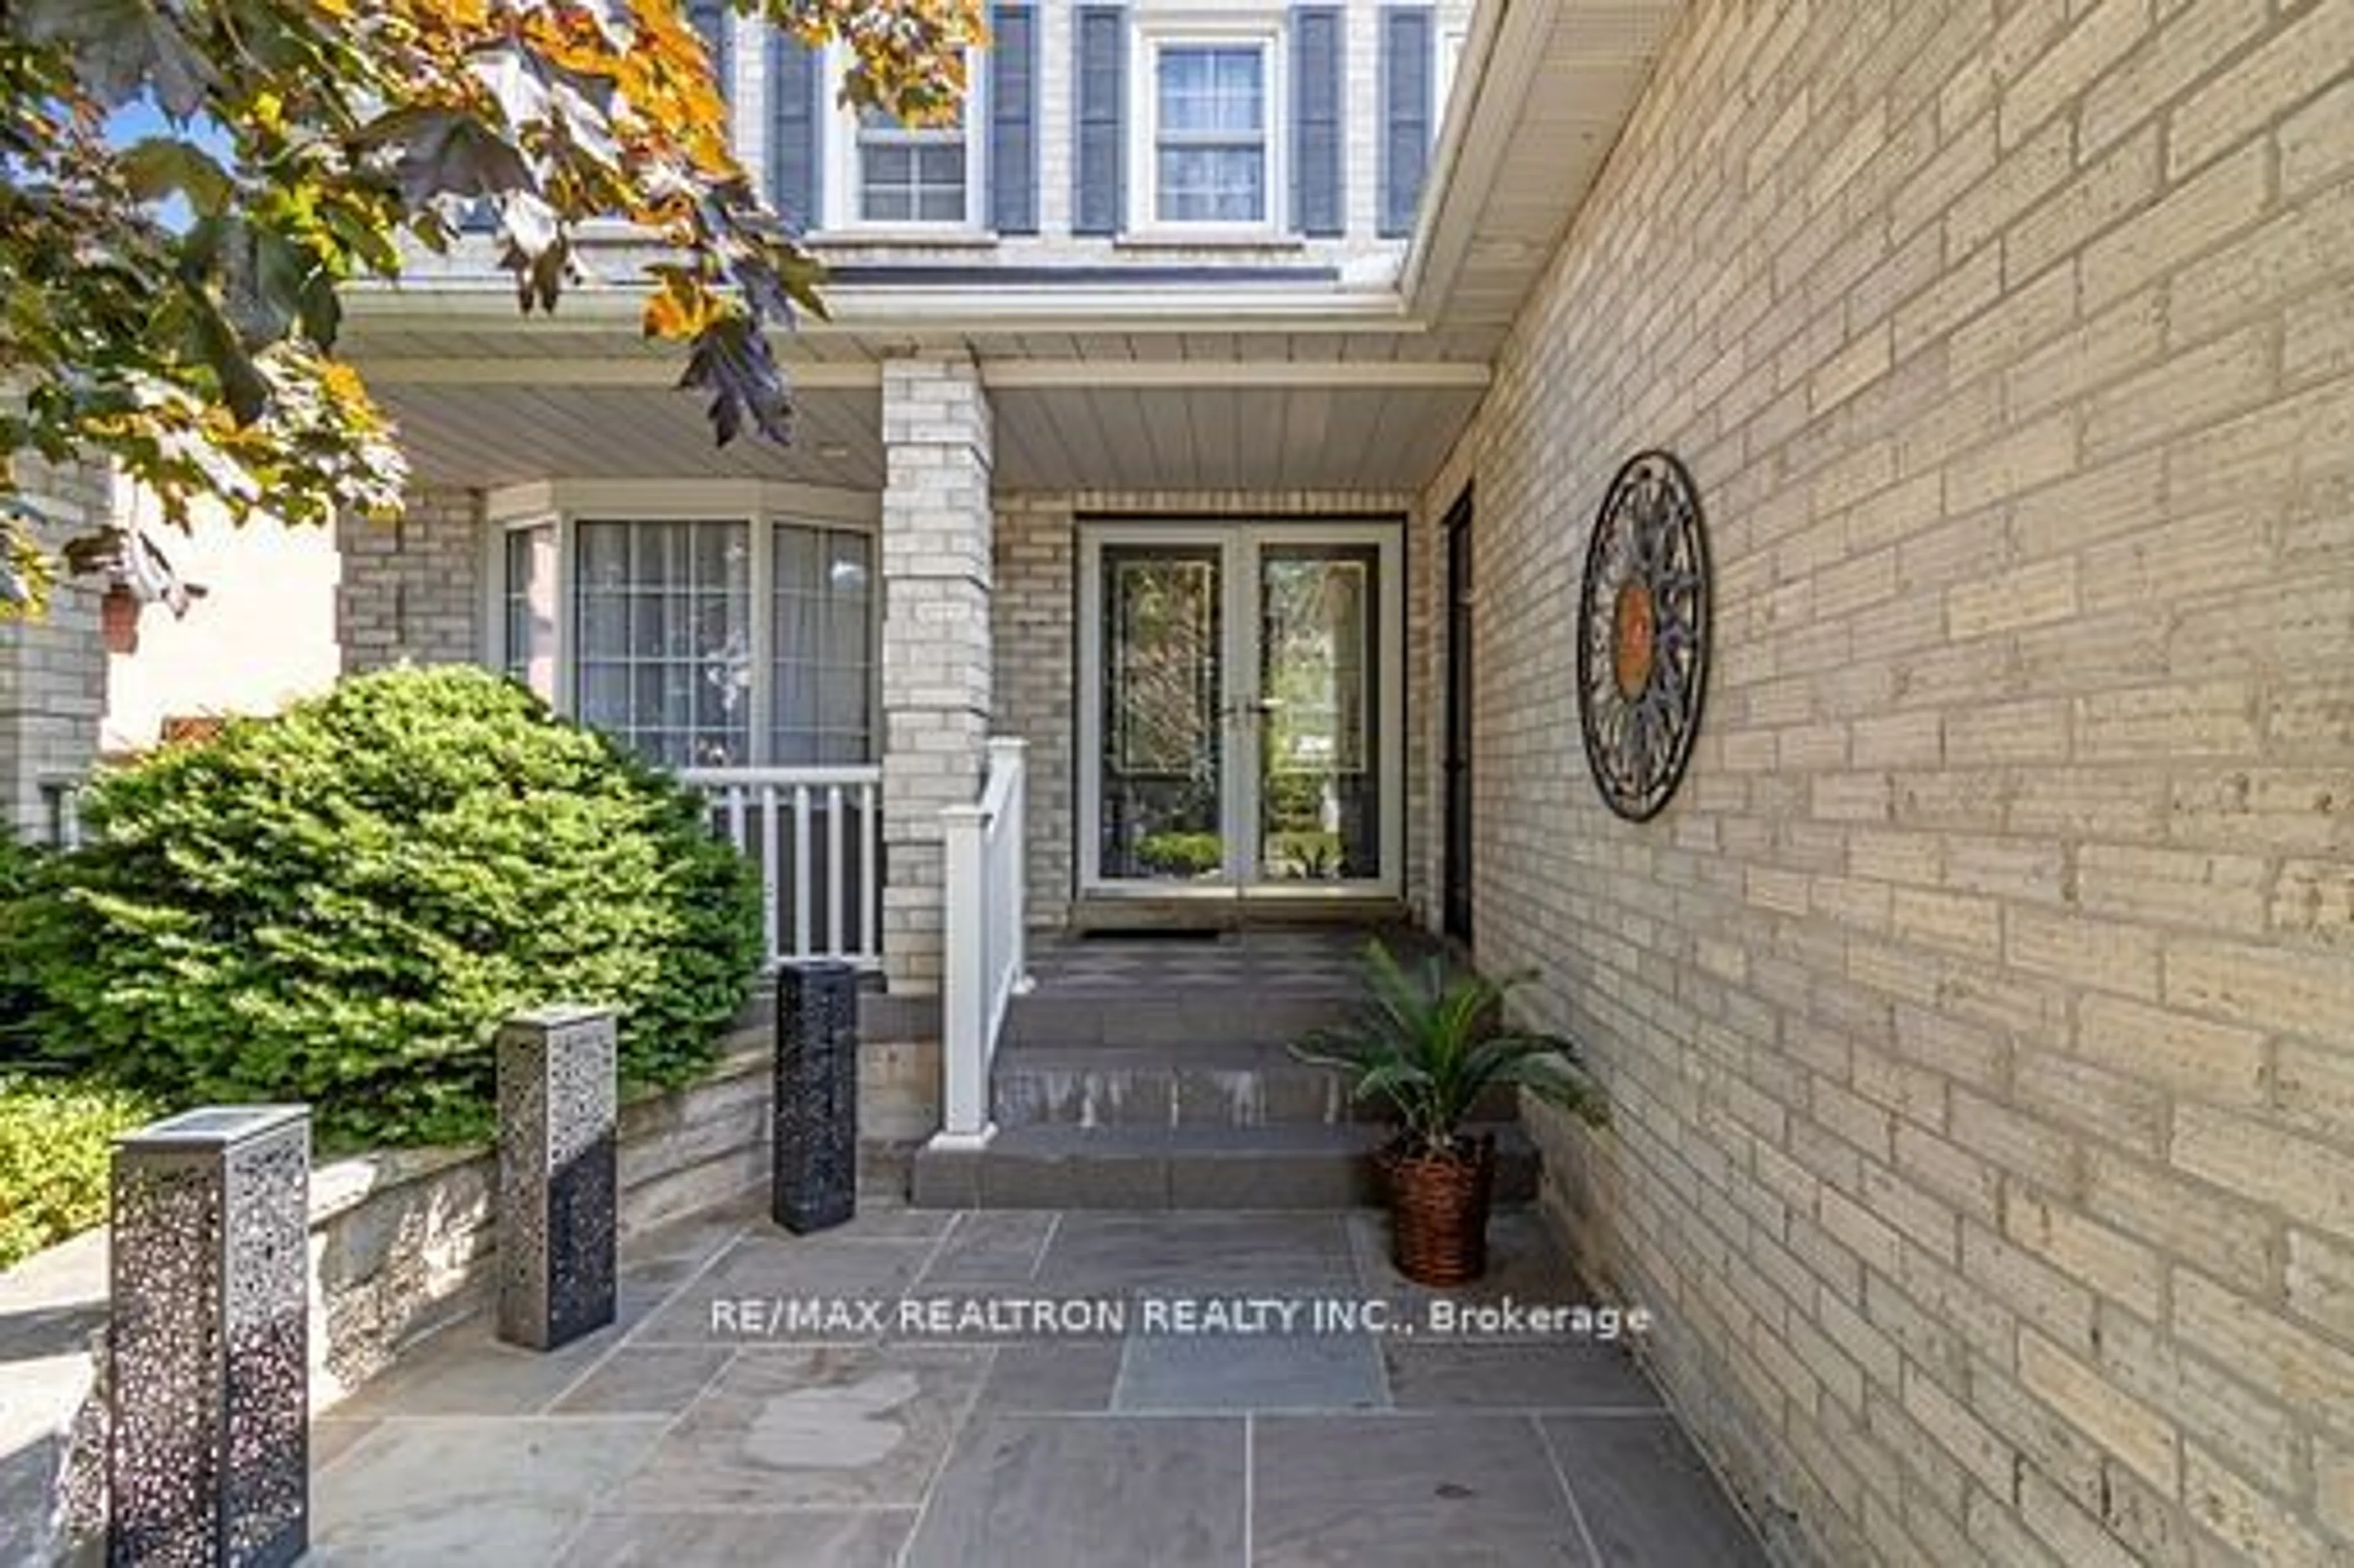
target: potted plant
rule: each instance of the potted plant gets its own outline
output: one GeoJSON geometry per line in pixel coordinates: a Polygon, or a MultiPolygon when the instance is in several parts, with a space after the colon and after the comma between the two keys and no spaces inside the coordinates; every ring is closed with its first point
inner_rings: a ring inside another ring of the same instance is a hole
{"type": "Polygon", "coordinates": [[[1563,1037],[1510,1028],[1502,1017],[1509,991],[1533,976],[1525,972],[1493,980],[1430,955],[1411,975],[1377,938],[1367,948],[1367,977],[1372,994],[1360,1020],[1347,1026],[1317,1031],[1290,1047],[1297,1058],[1342,1072],[1356,1099],[1385,1099],[1397,1116],[1400,1130],[1378,1157],[1393,1214],[1394,1259],[1407,1277],[1430,1285],[1458,1285],[1478,1277],[1485,1267],[1485,1237],[1495,1166],[1495,1137],[1467,1132],[1466,1124],[1484,1093],[1497,1086],[1521,1086],[1597,1126],[1606,1119],[1606,1104],[1572,1043],[1563,1037]]]}

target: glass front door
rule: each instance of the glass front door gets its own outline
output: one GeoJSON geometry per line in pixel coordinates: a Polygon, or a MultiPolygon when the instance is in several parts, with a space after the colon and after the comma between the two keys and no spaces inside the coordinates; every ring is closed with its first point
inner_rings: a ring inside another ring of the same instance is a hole
{"type": "Polygon", "coordinates": [[[1395,530],[1352,524],[1292,524],[1244,527],[1104,524],[1087,531],[1081,588],[1081,880],[1088,891],[1190,895],[1394,893],[1400,850],[1397,802],[1400,648],[1395,530]]]}

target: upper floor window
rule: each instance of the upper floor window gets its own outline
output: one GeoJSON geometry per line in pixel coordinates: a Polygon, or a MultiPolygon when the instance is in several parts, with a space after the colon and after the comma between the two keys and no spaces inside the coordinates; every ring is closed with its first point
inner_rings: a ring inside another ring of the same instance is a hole
{"type": "Polygon", "coordinates": [[[858,222],[883,224],[965,224],[970,217],[969,152],[962,113],[950,124],[910,127],[881,111],[863,111],[858,122],[855,171],[857,180],[858,222]]]}
{"type": "Polygon", "coordinates": [[[1263,42],[1201,43],[1171,41],[1159,44],[1155,53],[1154,183],[1155,217],[1160,222],[1256,225],[1269,220],[1268,47],[1263,42]]]}

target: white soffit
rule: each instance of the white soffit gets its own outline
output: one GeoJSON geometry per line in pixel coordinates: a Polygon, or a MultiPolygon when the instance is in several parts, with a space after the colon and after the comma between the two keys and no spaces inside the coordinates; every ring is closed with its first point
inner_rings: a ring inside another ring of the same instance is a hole
{"type": "Polygon", "coordinates": [[[1661,48],[1686,6],[1683,0],[1488,0],[1477,11],[1466,48],[1468,90],[1451,101],[1434,158],[1431,183],[1404,271],[1407,313],[1433,328],[1458,333],[1500,332],[1512,321],[1604,166],[1647,82],[1661,48]]]}

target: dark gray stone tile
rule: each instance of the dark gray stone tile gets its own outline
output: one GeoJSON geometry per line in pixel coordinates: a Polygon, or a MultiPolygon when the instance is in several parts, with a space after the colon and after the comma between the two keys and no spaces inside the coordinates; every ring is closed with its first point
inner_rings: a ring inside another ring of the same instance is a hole
{"type": "Polygon", "coordinates": [[[1002,1132],[981,1159],[979,1202],[989,1208],[1052,1210],[1076,1207],[1098,1210],[1164,1210],[1169,1205],[1165,1131],[1128,1127],[1111,1130],[1035,1126],[1002,1132]]]}
{"type": "Polygon", "coordinates": [[[309,1459],[314,1470],[334,1463],[353,1448],[377,1425],[375,1419],[347,1419],[338,1415],[313,1417],[309,1427],[309,1459]]]}
{"type": "Polygon", "coordinates": [[[1512,1568],[1590,1564],[1561,1485],[1533,1425],[1521,1416],[1373,1415],[1262,1417],[1255,1425],[1252,1534],[1257,1568],[1422,1568],[1432,1563],[1512,1568]]]}
{"type": "Polygon", "coordinates": [[[731,1508],[909,1506],[917,1503],[987,1371],[987,1351],[924,1347],[747,1351],[733,1361],[691,1410],[672,1427],[620,1495],[623,1510],[731,1508]]]}
{"type": "Polygon", "coordinates": [[[907,1568],[995,1568],[999,1565],[1150,1564],[1157,1568],[1231,1567],[1244,1557],[1245,1426],[1239,1419],[1023,1416],[993,1414],[976,1417],[960,1441],[924,1514],[906,1560],[907,1568]]]}
{"type": "Polygon", "coordinates": [[[1246,1128],[1179,1128],[1170,1138],[1169,1177],[1172,1208],[1217,1212],[1343,1210],[1378,1199],[1378,1187],[1368,1151],[1378,1139],[1347,1125],[1272,1125],[1246,1128]]]}
{"type": "Polygon", "coordinates": [[[1129,1126],[1163,1128],[1172,1122],[1172,1073],[1164,1066],[1119,1064],[1115,1054],[1103,1053],[1094,1061],[1079,1067],[1023,1064],[998,1066],[992,1091],[993,1115],[1002,1128],[1040,1125],[1084,1127],[1129,1126]]]}
{"type": "Polygon", "coordinates": [[[1571,1341],[1515,1343],[1409,1341],[1392,1339],[1383,1344],[1392,1397],[1399,1409],[1451,1410],[1656,1410],[1662,1407],[1658,1394],[1622,1349],[1571,1341]]]}
{"type": "Polygon", "coordinates": [[[1353,1290],[1355,1277],[1343,1216],[1332,1213],[1231,1214],[1190,1213],[1138,1215],[1066,1213],[1047,1249],[1037,1277],[1041,1286],[1104,1290],[1165,1290],[1196,1294],[1243,1291],[1353,1290]]]}
{"type": "Polygon", "coordinates": [[[440,1419],[386,1421],[313,1479],[312,1552],[304,1561],[318,1563],[526,1563],[548,1561],[592,1501],[610,1493],[652,1447],[664,1425],[661,1419],[610,1419],[571,1423],[440,1419]]]}
{"type": "Polygon", "coordinates": [[[1389,1404],[1384,1370],[1374,1341],[1362,1335],[1304,1334],[1135,1335],[1127,1340],[1112,1407],[1119,1414],[1371,1410],[1389,1404]]]}
{"type": "Polygon", "coordinates": [[[1749,1528],[1671,1415],[1601,1417],[1549,1416],[1541,1419],[1544,1434],[1604,1560],[1615,1568],[1681,1568],[1702,1563],[1727,1568],[1765,1568],[1767,1560],[1749,1528]]]}
{"type": "Polygon", "coordinates": [[[775,1342],[832,1342],[875,1336],[832,1327],[801,1327],[772,1310],[776,1303],[880,1304],[885,1311],[910,1286],[934,1248],[930,1240],[864,1240],[824,1234],[799,1238],[778,1233],[746,1235],[715,1265],[673,1294],[667,1303],[631,1333],[631,1343],[732,1344],[765,1339],[775,1342]],[[748,1332],[743,1324],[764,1321],[768,1327],[748,1332]]]}
{"type": "Polygon", "coordinates": [[[1123,1356],[1123,1341],[1117,1339],[1004,1345],[998,1350],[976,1407],[980,1411],[1011,1414],[1103,1414],[1109,1410],[1123,1356]]]}
{"type": "Polygon", "coordinates": [[[1056,1219],[1051,1212],[970,1212],[959,1214],[939,1248],[929,1259],[917,1278],[917,1287],[928,1290],[960,1286],[1024,1284],[1032,1278],[1056,1219]]]}
{"type": "Polygon", "coordinates": [[[949,1211],[970,1210],[980,1202],[980,1176],[984,1151],[965,1150],[936,1150],[928,1146],[916,1150],[911,1160],[909,1202],[917,1209],[949,1211]]]}
{"type": "Polygon", "coordinates": [[[625,1346],[564,1393],[547,1410],[554,1415],[676,1414],[684,1411],[715,1378],[735,1352],[730,1347],[716,1345],[663,1346],[625,1346]]]}
{"type": "Polygon", "coordinates": [[[561,1555],[567,1568],[689,1568],[700,1564],[760,1564],[764,1568],[891,1568],[917,1518],[913,1509],[883,1510],[740,1511],[722,1513],[665,1512],[591,1515],[561,1555]]]}
{"type": "Polygon", "coordinates": [[[545,1406],[622,1340],[618,1329],[602,1330],[550,1352],[534,1351],[498,1342],[491,1319],[481,1315],[445,1329],[403,1356],[334,1407],[338,1419],[366,1419],[386,1416],[513,1416],[535,1412],[545,1406]]]}

